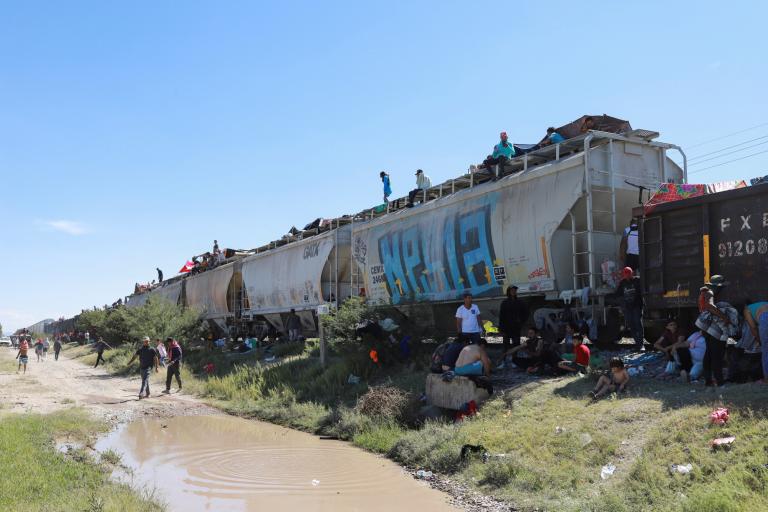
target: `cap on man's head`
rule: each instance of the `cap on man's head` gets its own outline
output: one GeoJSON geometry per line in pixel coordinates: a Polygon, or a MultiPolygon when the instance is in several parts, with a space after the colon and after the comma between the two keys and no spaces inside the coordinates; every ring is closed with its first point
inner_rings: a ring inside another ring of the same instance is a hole
{"type": "Polygon", "coordinates": [[[383,177],[387,174],[383,171],[380,172],[380,177],[383,177]]]}
{"type": "Polygon", "coordinates": [[[624,267],[621,272],[622,278],[628,278],[633,277],[634,273],[631,267],[624,267]]]}
{"type": "Polygon", "coordinates": [[[421,169],[417,169],[415,174],[417,175],[423,173],[423,170],[421,169]]]}
{"type": "Polygon", "coordinates": [[[142,340],[143,341],[150,341],[150,337],[148,336],[144,336],[142,340]]]}
{"type": "Polygon", "coordinates": [[[722,287],[728,285],[729,283],[724,276],[720,275],[712,275],[709,282],[703,283],[707,286],[716,287],[722,287]]]}

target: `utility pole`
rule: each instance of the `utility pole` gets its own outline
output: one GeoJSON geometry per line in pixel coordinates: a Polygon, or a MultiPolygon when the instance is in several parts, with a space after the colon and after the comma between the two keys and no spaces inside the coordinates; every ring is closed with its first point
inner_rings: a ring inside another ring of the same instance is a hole
{"type": "Polygon", "coordinates": [[[320,346],[319,344],[320,352],[320,361],[321,367],[325,368],[326,364],[326,339],[325,332],[323,324],[323,317],[330,313],[330,307],[326,304],[320,304],[317,309],[319,328],[320,346]]]}

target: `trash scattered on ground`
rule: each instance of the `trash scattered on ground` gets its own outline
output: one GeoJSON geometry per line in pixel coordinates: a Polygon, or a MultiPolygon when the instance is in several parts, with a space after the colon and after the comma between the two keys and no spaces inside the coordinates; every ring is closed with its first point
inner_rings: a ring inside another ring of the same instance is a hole
{"type": "Polygon", "coordinates": [[[735,436],[730,436],[724,437],[714,439],[710,444],[714,450],[720,448],[728,450],[736,439],[735,436]]]}
{"type": "Polygon", "coordinates": [[[682,475],[689,474],[693,468],[692,464],[689,463],[684,465],[672,464],[670,467],[670,473],[675,474],[675,473],[680,474],[684,474],[682,475]]]}
{"type": "Polygon", "coordinates": [[[565,430],[561,427],[560,426],[556,426],[555,431],[556,434],[560,434],[564,432],[565,430]]]}
{"type": "Polygon", "coordinates": [[[203,370],[204,370],[206,374],[210,375],[214,373],[215,371],[215,364],[210,362],[203,366],[203,370]]]}
{"type": "Polygon", "coordinates": [[[601,468],[601,472],[600,475],[601,479],[605,480],[611,477],[614,473],[616,469],[615,465],[611,463],[609,463],[601,468]]]}
{"type": "Polygon", "coordinates": [[[508,455],[505,453],[493,454],[486,452],[483,455],[483,462],[486,463],[492,460],[505,459],[508,455]]]}
{"type": "Polygon", "coordinates": [[[399,327],[394,321],[392,318],[386,318],[384,319],[379,321],[379,324],[382,329],[388,332],[392,332],[398,329],[399,327]]]}
{"type": "Polygon", "coordinates": [[[312,485],[316,487],[317,486],[320,484],[320,481],[316,479],[313,479],[311,482],[312,485]]]}
{"type": "Polygon", "coordinates": [[[432,472],[430,471],[418,470],[416,473],[417,478],[424,479],[428,479],[433,477],[434,476],[432,472]]]}
{"type": "Polygon", "coordinates": [[[727,408],[716,408],[709,416],[711,424],[719,425],[723,425],[727,423],[729,419],[729,412],[727,408]]]}
{"type": "Polygon", "coordinates": [[[264,362],[270,363],[271,362],[275,362],[277,359],[277,357],[273,355],[272,355],[265,358],[264,357],[264,362]]]}
{"type": "Polygon", "coordinates": [[[347,383],[350,384],[354,385],[355,384],[359,384],[361,379],[359,376],[355,376],[354,374],[350,373],[347,380],[347,383]]]}

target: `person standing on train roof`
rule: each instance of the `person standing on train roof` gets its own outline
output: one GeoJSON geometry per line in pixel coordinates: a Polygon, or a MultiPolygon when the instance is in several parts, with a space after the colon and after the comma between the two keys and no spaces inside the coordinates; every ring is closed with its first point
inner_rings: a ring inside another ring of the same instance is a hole
{"type": "Polygon", "coordinates": [[[457,330],[460,337],[468,340],[472,343],[477,343],[483,332],[481,317],[479,308],[472,300],[472,294],[466,291],[463,296],[464,303],[458,308],[455,316],[456,320],[457,330]]]}
{"type": "Polygon", "coordinates": [[[762,354],[763,384],[768,384],[768,302],[764,301],[756,301],[748,300],[743,312],[746,323],[755,339],[761,348],[762,354]]]}
{"type": "Polygon", "coordinates": [[[624,260],[624,266],[632,268],[635,272],[639,267],[639,233],[637,220],[633,218],[628,227],[624,229],[623,235],[620,244],[619,252],[624,260]]]}
{"type": "Polygon", "coordinates": [[[642,350],[644,345],[643,310],[644,303],[642,294],[642,290],[639,277],[635,276],[632,269],[628,266],[623,268],[622,273],[622,278],[617,289],[611,296],[618,297],[621,299],[625,318],[625,322],[628,326],[635,342],[635,346],[637,350],[642,350]]]}
{"type": "Polygon", "coordinates": [[[414,202],[420,192],[428,190],[431,186],[431,181],[429,177],[425,175],[422,169],[418,169],[416,172],[416,183],[417,187],[409,192],[408,202],[406,206],[410,208],[414,206],[414,202]]]}
{"type": "Polygon", "coordinates": [[[389,174],[381,170],[380,177],[382,181],[383,185],[383,194],[384,202],[387,203],[392,192],[389,174]]]}

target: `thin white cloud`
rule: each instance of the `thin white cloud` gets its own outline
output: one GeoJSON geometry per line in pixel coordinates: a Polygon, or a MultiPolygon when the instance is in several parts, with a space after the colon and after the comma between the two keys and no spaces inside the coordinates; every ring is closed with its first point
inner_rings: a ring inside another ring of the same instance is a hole
{"type": "Polygon", "coordinates": [[[87,228],[81,223],[75,221],[63,220],[52,220],[43,222],[44,225],[57,231],[76,236],[82,235],[88,232],[87,228]]]}

